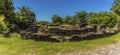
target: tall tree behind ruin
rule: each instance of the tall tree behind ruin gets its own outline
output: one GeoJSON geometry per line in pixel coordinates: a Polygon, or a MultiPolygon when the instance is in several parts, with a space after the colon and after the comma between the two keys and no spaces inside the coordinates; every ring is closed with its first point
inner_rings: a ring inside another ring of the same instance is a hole
{"type": "Polygon", "coordinates": [[[58,25],[62,24],[62,17],[61,17],[57,15],[53,15],[52,20],[52,24],[58,25]]]}
{"type": "Polygon", "coordinates": [[[16,12],[16,15],[15,22],[21,29],[25,29],[30,25],[34,23],[36,21],[35,14],[29,7],[23,6],[18,10],[20,11],[16,12]]]}
{"type": "Polygon", "coordinates": [[[113,7],[112,5],[111,11],[112,11],[119,15],[120,17],[120,0],[114,0],[113,7]]]}
{"type": "Polygon", "coordinates": [[[86,11],[79,11],[81,12],[76,12],[75,18],[73,19],[76,19],[76,24],[81,24],[87,20],[86,18],[88,14],[86,11]]]}
{"type": "Polygon", "coordinates": [[[14,12],[13,0],[0,0],[0,14],[3,14],[5,16],[5,20],[4,21],[8,24],[14,23],[14,15],[15,17],[14,12]]]}

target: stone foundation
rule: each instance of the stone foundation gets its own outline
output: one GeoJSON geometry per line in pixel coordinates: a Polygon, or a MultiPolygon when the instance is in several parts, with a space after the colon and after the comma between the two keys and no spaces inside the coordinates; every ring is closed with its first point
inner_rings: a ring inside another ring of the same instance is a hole
{"type": "Polygon", "coordinates": [[[77,41],[86,40],[90,40],[94,39],[101,38],[108,36],[113,35],[119,32],[120,31],[111,31],[107,28],[105,26],[101,26],[97,27],[95,24],[93,27],[89,28],[87,27],[75,29],[68,29],[54,28],[45,28],[38,26],[39,27],[35,26],[32,26],[28,28],[26,32],[21,32],[20,35],[21,33],[21,38],[24,39],[32,39],[38,41],[46,41],[57,42],[72,41],[77,41]],[[71,38],[67,39],[65,38],[65,36],[69,36],[71,38]],[[52,38],[52,36],[58,36],[58,38],[52,38]],[[59,36],[63,36],[64,37],[59,37],[59,36]]]}

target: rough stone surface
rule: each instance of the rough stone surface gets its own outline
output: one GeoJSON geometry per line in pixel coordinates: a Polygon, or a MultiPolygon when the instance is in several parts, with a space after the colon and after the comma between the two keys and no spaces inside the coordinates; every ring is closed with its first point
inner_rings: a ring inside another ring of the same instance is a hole
{"type": "Polygon", "coordinates": [[[15,25],[14,25],[10,27],[9,30],[10,33],[20,33],[20,27],[19,27],[15,25]]]}
{"type": "Polygon", "coordinates": [[[34,25],[30,25],[27,30],[27,32],[36,33],[38,33],[40,26],[34,25]]]}
{"type": "Polygon", "coordinates": [[[78,25],[76,28],[76,25],[74,29],[73,26],[71,29],[67,28],[69,29],[64,29],[62,26],[62,29],[57,27],[55,28],[46,28],[36,25],[32,25],[26,30],[28,31],[26,31],[22,33],[23,32],[20,33],[23,40],[24,39],[31,39],[39,41],[48,41],[59,42],[68,41],[66,40],[71,41],[77,41],[86,40],[90,40],[104,37],[115,34],[116,33],[118,32],[114,31],[110,31],[107,27],[103,25],[99,26],[95,25],[92,25],[92,27],[86,27],[80,28],[78,25]],[[59,36],[69,36],[70,38],[69,39],[65,39],[65,37],[63,38],[59,38],[59,36]],[[58,38],[51,38],[51,36],[58,36],[58,38]]]}
{"type": "Polygon", "coordinates": [[[72,30],[67,29],[65,30],[57,28],[50,28],[48,29],[44,32],[42,33],[49,34],[57,36],[70,36],[76,34],[84,34],[90,32],[96,32],[96,29],[92,28],[87,28],[75,29],[70,29],[72,30]]]}

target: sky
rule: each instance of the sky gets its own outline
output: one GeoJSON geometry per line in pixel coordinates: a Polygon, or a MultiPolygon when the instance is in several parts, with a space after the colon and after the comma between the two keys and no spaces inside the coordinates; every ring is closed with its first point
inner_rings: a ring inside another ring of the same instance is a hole
{"type": "Polygon", "coordinates": [[[17,11],[17,8],[22,6],[26,6],[30,8],[35,12],[37,21],[51,21],[52,16],[56,14],[62,17],[64,17],[68,15],[72,16],[75,15],[75,12],[78,12],[83,10],[89,12],[96,12],[105,11],[109,11],[112,5],[113,1],[114,0],[14,0],[14,5],[17,11]]]}

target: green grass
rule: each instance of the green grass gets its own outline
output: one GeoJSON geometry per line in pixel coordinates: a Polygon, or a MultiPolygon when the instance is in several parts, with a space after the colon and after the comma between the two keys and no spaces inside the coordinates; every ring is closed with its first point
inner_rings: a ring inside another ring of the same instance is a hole
{"type": "Polygon", "coordinates": [[[33,40],[25,40],[19,39],[20,36],[16,34],[12,34],[10,38],[5,38],[1,36],[0,39],[0,55],[24,55],[22,54],[27,55],[31,55],[29,54],[38,55],[46,55],[58,52],[67,53],[67,52],[76,50],[85,51],[91,50],[102,46],[105,45],[118,42],[120,39],[120,33],[117,34],[110,37],[97,39],[93,40],[88,40],[76,42],[63,42],[59,43],[55,42],[47,42],[37,41],[37,42],[33,40]]]}

